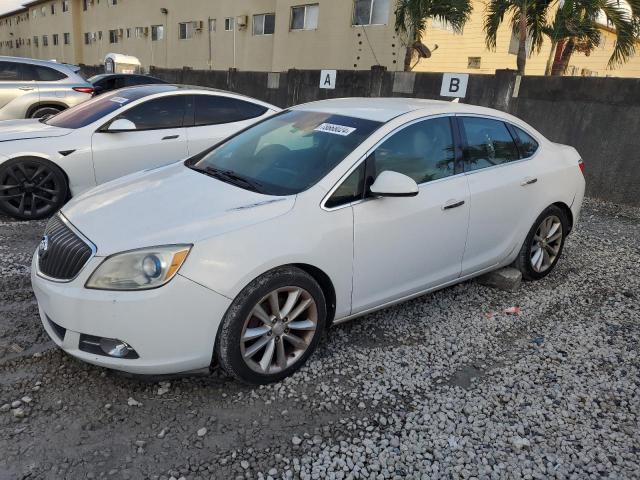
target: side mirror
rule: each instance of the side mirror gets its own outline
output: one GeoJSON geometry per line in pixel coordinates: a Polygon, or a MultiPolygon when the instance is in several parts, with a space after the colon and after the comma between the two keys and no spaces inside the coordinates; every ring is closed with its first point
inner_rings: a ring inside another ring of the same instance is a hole
{"type": "Polygon", "coordinates": [[[112,133],[121,132],[132,131],[136,130],[136,125],[131,121],[123,118],[114,120],[107,128],[106,131],[112,133]]]}
{"type": "Polygon", "coordinates": [[[374,182],[370,187],[370,192],[376,196],[385,197],[409,197],[416,196],[419,191],[417,183],[411,178],[406,175],[392,171],[384,171],[379,174],[374,182]]]}

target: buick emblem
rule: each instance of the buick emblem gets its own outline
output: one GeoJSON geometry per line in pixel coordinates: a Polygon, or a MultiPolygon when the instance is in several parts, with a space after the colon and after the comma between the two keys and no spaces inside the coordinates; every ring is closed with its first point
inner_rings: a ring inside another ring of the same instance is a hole
{"type": "Polygon", "coordinates": [[[44,257],[46,254],[48,250],[49,246],[49,237],[46,235],[44,235],[39,245],[38,252],[40,257],[44,257]]]}

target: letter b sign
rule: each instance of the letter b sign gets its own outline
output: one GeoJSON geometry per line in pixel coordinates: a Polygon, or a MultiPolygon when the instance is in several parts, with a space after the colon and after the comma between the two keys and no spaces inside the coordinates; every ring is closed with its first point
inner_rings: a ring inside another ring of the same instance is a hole
{"type": "Polygon", "coordinates": [[[456,97],[463,98],[466,96],[466,92],[469,74],[459,74],[445,73],[443,75],[440,96],[449,97],[456,97]]]}

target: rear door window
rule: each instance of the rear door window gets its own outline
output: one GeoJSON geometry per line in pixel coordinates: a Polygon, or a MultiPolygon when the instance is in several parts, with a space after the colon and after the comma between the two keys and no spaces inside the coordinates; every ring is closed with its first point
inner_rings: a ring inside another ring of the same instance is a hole
{"type": "Polygon", "coordinates": [[[195,115],[195,126],[211,125],[237,122],[257,117],[265,113],[268,108],[245,101],[222,96],[210,95],[194,95],[195,115]]]}
{"type": "Polygon", "coordinates": [[[490,167],[510,162],[520,158],[517,146],[505,123],[499,120],[477,117],[460,117],[461,126],[466,139],[466,144],[464,150],[466,171],[472,171],[490,167]]]}
{"type": "Polygon", "coordinates": [[[48,82],[58,81],[68,77],[65,74],[57,70],[51,68],[38,65],[23,64],[22,66],[23,76],[24,80],[30,80],[48,82]]]}

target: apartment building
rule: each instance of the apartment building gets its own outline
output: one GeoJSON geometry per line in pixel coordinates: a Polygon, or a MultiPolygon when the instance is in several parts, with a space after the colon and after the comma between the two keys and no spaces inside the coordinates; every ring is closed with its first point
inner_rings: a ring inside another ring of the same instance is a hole
{"type": "MultiPolygon", "coordinates": [[[[394,29],[394,0],[314,0],[234,0],[35,0],[19,10],[0,16],[0,54],[22,56],[93,65],[103,64],[106,53],[122,53],[138,57],[144,66],[222,70],[230,68],[259,71],[284,71],[290,69],[367,69],[374,65],[381,65],[392,71],[403,69],[404,46],[394,29]]],[[[508,20],[499,33],[496,51],[486,50],[482,28],[485,0],[474,0],[474,12],[462,34],[454,33],[448,25],[434,21],[430,22],[423,42],[433,50],[432,58],[420,60],[415,71],[451,71],[477,73],[492,73],[497,69],[516,67],[517,40],[513,39],[508,20]]],[[[640,60],[635,58],[618,70],[606,70],[606,63],[613,45],[613,34],[603,26],[603,45],[590,55],[574,54],[569,73],[580,75],[640,76],[640,60]]],[[[540,54],[534,54],[528,62],[527,74],[543,74],[551,45],[546,42],[540,54]]]]}

